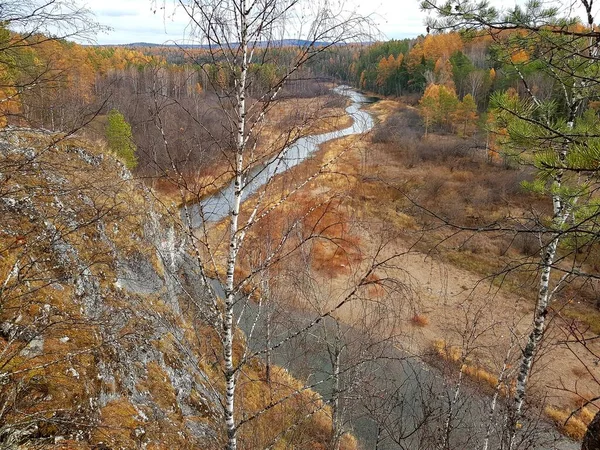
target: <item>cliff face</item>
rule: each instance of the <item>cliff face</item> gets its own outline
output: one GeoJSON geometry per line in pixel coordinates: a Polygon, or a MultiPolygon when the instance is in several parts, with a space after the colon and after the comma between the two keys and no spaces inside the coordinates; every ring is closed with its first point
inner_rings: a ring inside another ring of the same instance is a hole
{"type": "MultiPolygon", "coordinates": [[[[221,401],[224,390],[222,356],[218,336],[206,317],[208,297],[198,275],[198,264],[186,251],[186,243],[174,229],[175,219],[165,214],[150,190],[134,180],[122,164],[84,141],[34,130],[4,130],[0,135],[0,369],[0,448],[127,449],[151,449],[224,448],[225,434],[221,401]]],[[[326,448],[331,438],[331,413],[320,397],[280,368],[273,367],[268,385],[263,362],[251,359],[238,379],[238,414],[247,417],[259,411],[258,417],[239,429],[240,448],[326,448]]],[[[356,441],[345,434],[340,447],[345,450],[356,449],[356,441]]],[[[245,351],[241,342],[235,349],[236,358],[245,351]]]]}
{"type": "Polygon", "coordinates": [[[112,158],[78,140],[35,131],[14,130],[0,134],[0,416],[0,448],[55,446],[64,448],[210,448],[219,445],[219,397],[209,374],[203,369],[206,340],[197,335],[186,298],[194,298],[195,314],[201,311],[203,294],[197,283],[188,283],[194,273],[193,263],[183,257],[175,233],[164,224],[149,192],[132,180],[128,171],[112,158]]]}

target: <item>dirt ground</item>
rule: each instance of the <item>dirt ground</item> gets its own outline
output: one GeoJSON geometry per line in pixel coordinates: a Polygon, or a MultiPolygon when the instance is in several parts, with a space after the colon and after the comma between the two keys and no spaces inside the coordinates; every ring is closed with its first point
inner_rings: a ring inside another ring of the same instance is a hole
{"type": "MultiPolygon", "coordinates": [[[[423,355],[437,345],[455,346],[465,352],[467,363],[488,372],[479,380],[489,383],[495,380],[508,353],[509,371],[513,371],[531,326],[536,290],[536,280],[517,288],[507,282],[506,286],[484,276],[493,274],[494,268],[479,267],[476,271],[466,270],[469,264],[454,265],[444,254],[444,245],[435,246],[434,251],[424,253],[420,244],[424,234],[412,218],[399,211],[393,201],[385,203],[388,180],[401,180],[407,177],[406,167],[381,153],[372,145],[371,136],[355,137],[325,145],[322,150],[321,161],[326,161],[344,145],[347,152],[335,162],[330,172],[345,174],[341,176],[326,176],[317,184],[313,184],[303,201],[322,199],[325,193],[352,197],[341,210],[354,225],[351,233],[358,238],[361,254],[371,255],[380,244],[376,228],[399,231],[385,248],[385,255],[399,255],[395,261],[397,278],[410,287],[410,306],[403,310],[402,325],[406,338],[402,344],[405,350],[423,355]]],[[[540,405],[569,412],[581,405],[582,400],[598,396],[600,373],[599,362],[579,344],[571,342],[573,321],[554,310],[540,355],[535,363],[529,386],[529,396],[540,405]]],[[[382,120],[398,105],[394,101],[386,100],[372,106],[375,116],[382,120]]],[[[335,278],[341,293],[347,288],[348,277],[342,270],[335,278]]],[[[597,339],[587,345],[596,354],[600,354],[600,343],[597,339]]],[[[588,418],[598,410],[590,405],[584,415],[588,418]]],[[[324,282],[331,283],[332,271],[322,274],[324,282]]],[[[353,311],[339,313],[353,315],[353,311]]]]}
{"type": "MultiPolygon", "coordinates": [[[[478,265],[478,270],[467,270],[470,254],[464,254],[460,265],[445,256],[445,245],[437,245],[424,252],[424,233],[417,220],[400,207],[405,201],[390,180],[400,185],[404,179],[409,187],[416,170],[409,171],[403,163],[373,144],[371,135],[346,137],[323,145],[316,156],[282,176],[273,186],[271,193],[265,197],[264,211],[276,204],[292,190],[288,187],[321,169],[321,175],[277,207],[270,217],[268,226],[264,223],[249,233],[247,247],[252,248],[254,238],[259,242],[292,217],[319,215],[313,229],[332,234],[330,240],[313,246],[313,267],[317,283],[325,287],[322,302],[332,307],[348,294],[377,251],[379,260],[393,257],[384,274],[377,271],[371,276],[389,277],[401,282],[403,289],[391,291],[372,289],[368,292],[378,303],[395,302],[393,296],[402,296],[395,325],[403,350],[419,355],[432,354],[461,354],[477,380],[483,383],[494,384],[504,362],[508,362],[509,372],[513,374],[531,324],[536,292],[535,281],[527,285],[503,285],[486,277],[486,269],[478,265]],[[440,347],[454,350],[440,353],[440,347]]],[[[554,420],[566,418],[582,401],[598,396],[600,373],[597,361],[577,343],[569,343],[573,323],[558,312],[553,315],[529,384],[529,398],[546,410],[554,420]]],[[[364,303],[350,302],[335,314],[350,324],[364,312],[364,303]]],[[[384,120],[399,104],[387,99],[370,107],[377,120],[384,120]]],[[[598,409],[589,405],[579,423],[579,428],[569,434],[577,439],[585,430],[585,424],[598,409]]],[[[215,248],[226,241],[223,226],[216,226],[220,238],[215,240],[215,248]]],[[[596,340],[587,345],[600,355],[600,343],[596,340]]],[[[427,179],[427,168],[416,168],[418,175],[427,179]]],[[[495,255],[483,255],[491,262],[495,255]]],[[[479,238],[485,249],[485,238],[479,238]]],[[[490,266],[489,274],[496,270],[490,266]]]]}

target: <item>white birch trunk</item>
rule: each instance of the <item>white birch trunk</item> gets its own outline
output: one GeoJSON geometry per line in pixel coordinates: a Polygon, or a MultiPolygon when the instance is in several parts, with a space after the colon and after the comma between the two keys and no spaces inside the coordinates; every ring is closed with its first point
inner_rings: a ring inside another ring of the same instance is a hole
{"type": "Polygon", "coordinates": [[[486,428],[486,433],[483,444],[482,450],[488,450],[489,446],[489,442],[491,435],[493,425],[493,421],[498,399],[502,386],[505,382],[505,381],[510,360],[510,356],[513,349],[513,345],[511,344],[506,356],[496,384],[494,389],[494,393],[491,401],[488,416],[488,420],[486,428]]]}
{"type": "Polygon", "coordinates": [[[336,335],[336,340],[333,358],[334,367],[333,368],[333,381],[332,404],[332,444],[331,448],[334,450],[339,450],[340,446],[340,440],[343,433],[342,427],[341,406],[340,401],[341,385],[340,374],[341,352],[339,345],[338,337],[336,335]]]}
{"type": "Polygon", "coordinates": [[[517,418],[521,415],[526,392],[527,383],[535,355],[539,344],[544,334],[546,323],[547,309],[549,305],[550,295],[549,285],[552,266],[553,265],[559,240],[558,236],[557,235],[547,247],[541,263],[542,268],[541,272],[537,303],[534,316],[533,328],[529,335],[528,340],[523,353],[516,383],[515,402],[515,411],[517,418]]]}
{"type": "MultiPolygon", "coordinates": [[[[561,169],[554,175],[552,200],[553,204],[552,239],[546,247],[540,263],[541,268],[536,307],[534,313],[533,326],[523,352],[517,376],[514,400],[514,407],[509,445],[509,449],[513,449],[520,420],[522,416],[527,386],[533,363],[546,328],[546,318],[551,300],[558,287],[558,283],[554,290],[550,291],[550,279],[553,265],[555,261],[557,250],[561,237],[560,230],[566,222],[572,209],[571,204],[563,198],[560,191],[562,187],[563,170],[561,169]]],[[[566,144],[559,152],[559,158],[562,164],[566,161],[567,151],[566,144]]],[[[571,105],[571,115],[569,122],[572,128],[576,108],[571,105]]]]}
{"type": "Polygon", "coordinates": [[[228,441],[227,448],[231,450],[237,450],[237,427],[235,421],[235,397],[237,373],[233,360],[234,332],[233,320],[235,296],[234,283],[234,276],[240,241],[238,233],[239,229],[238,223],[243,191],[245,136],[246,106],[246,82],[248,67],[248,48],[246,39],[247,29],[247,16],[248,12],[245,0],[240,0],[239,6],[241,66],[236,88],[237,124],[236,147],[236,156],[234,194],[230,216],[230,225],[229,248],[226,267],[226,279],[224,288],[225,294],[225,307],[223,325],[223,346],[225,369],[226,392],[225,405],[225,417],[228,441]]]}
{"type": "Polygon", "coordinates": [[[450,437],[452,430],[452,419],[460,394],[464,372],[465,363],[463,358],[461,362],[461,366],[457,382],[455,386],[453,397],[451,401],[448,413],[445,421],[443,441],[442,447],[446,450],[450,450],[450,437]]]}

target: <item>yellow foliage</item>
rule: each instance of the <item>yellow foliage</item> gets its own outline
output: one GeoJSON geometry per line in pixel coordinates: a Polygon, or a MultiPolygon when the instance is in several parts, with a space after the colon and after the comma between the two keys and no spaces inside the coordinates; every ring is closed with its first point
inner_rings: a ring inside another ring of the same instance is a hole
{"type": "Polygon", "coordinates": [[[529,56],[527,52],[522,49],[520,49],[516,51],[511,55],[511,61],[516,64],[527,62],[529,60],[529,56]]]}
{"type": "Polygon", "coordinates": [[[571,412],[567,410],[551,406],[547,406],[544,411],[547,416],[558,426],[561,432],[573,439],[578,441],[582,440],[587,430],[587,424],[582,420],[581,413],[576,414],[569,418],[571,412]]]}
{"type": "Polygon", "coordinates": [[[423,53],[426,59],[431,59],[436,60],[442,57],[448,58],[455,52],[463,49],[464,45],[460,34],[455,32],[449,32],[451,33],[433,34],[427,35],[423,43],[423,53]]]}

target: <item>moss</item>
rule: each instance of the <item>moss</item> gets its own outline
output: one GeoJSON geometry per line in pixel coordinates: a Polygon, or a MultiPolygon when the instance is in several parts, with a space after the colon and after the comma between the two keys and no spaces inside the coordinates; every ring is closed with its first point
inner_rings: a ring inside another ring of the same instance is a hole
{"type": "Polygon", "coordinates": [[[196,409],[200,414],[199,418],[204,419],[210,417],[210,409],[208,405],[203,397],[196,389],[191,389],[190,395],[188,399],[188,403],[196,409]]]}
{"type": "Polygon", "coordinates": [[[155,347],[162,353],[165,363],[169,366],[174,369],[181,369],[183,368],[181,360],[178,356],[179,352],[175,338],[172,333],[168,333],[163,335],[160,340],[154,342],[155,347]]]}
{"type": "Polygon", "coordinates": [[[146,380],[139,383],[138,388],[141,391],[148,391],[150,394],[154,402],[165,412],[173,412],[179,416],[182,416],[177,403],[177,397],[168,375],[158,364],[159,363],[153,361],[148,364],[146,368],[147,372],[147,376],[146,380]]]}
{"type": "Polygon", "coordinates": [[[138,413],[130,401],[124,398],[120,398],[109,403],[100,411],[100,417],[101,421],[98,428],[93,431],[91,442],[94,444],[104,444],[114,448],[136,448],[135,429],[142,424],[136,418],[138,413]]]}

